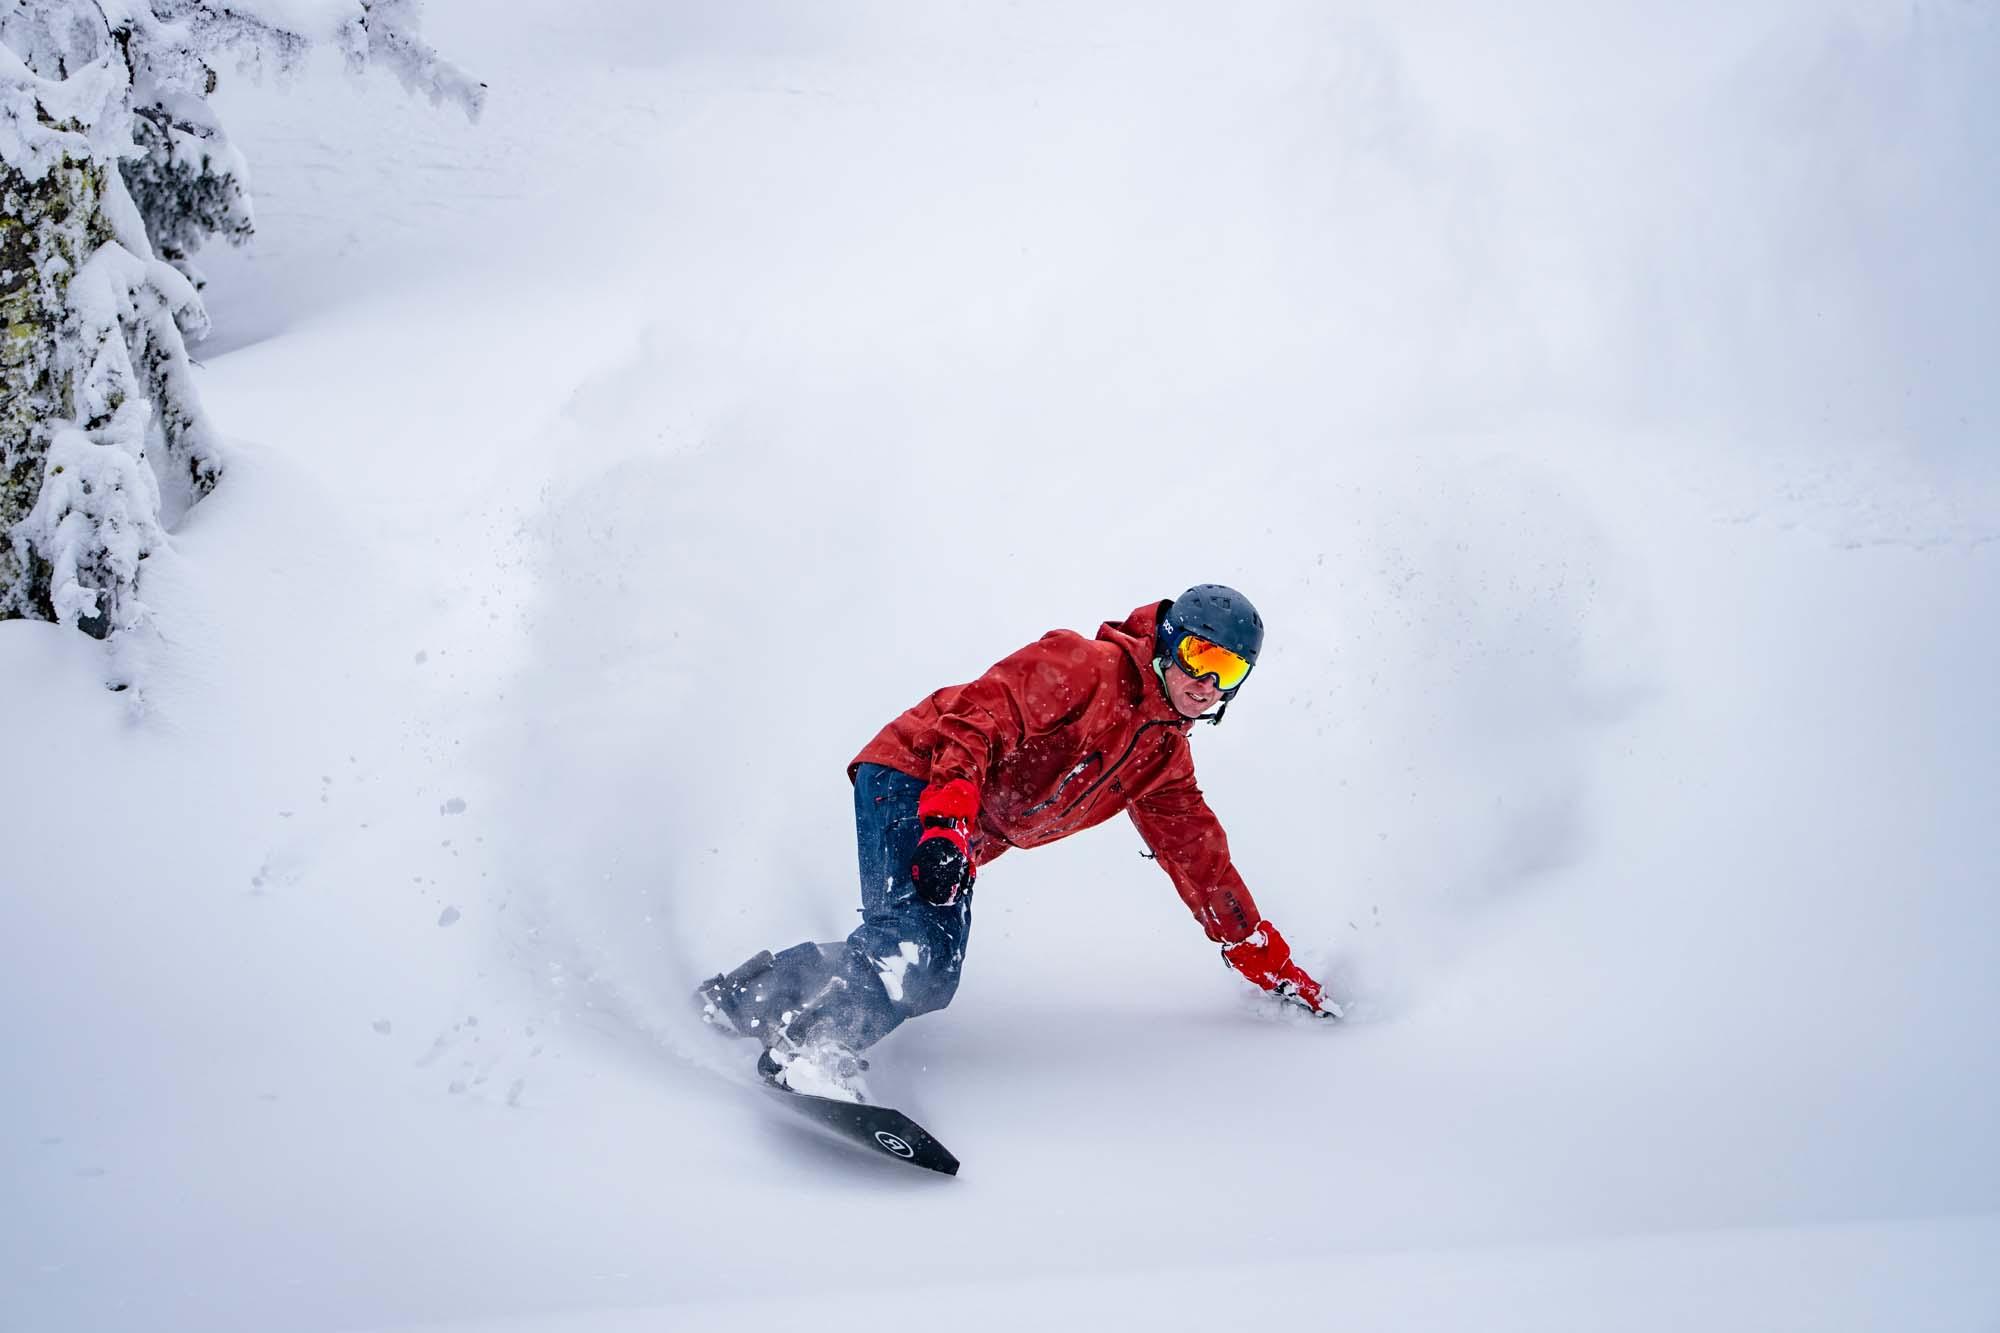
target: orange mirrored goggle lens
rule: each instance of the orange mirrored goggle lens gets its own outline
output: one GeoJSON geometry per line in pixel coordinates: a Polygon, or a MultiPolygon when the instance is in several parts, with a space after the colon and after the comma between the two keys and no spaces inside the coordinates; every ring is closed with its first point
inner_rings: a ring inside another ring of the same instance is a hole
{"type": "Polygon", "coordinates": [[[1236,652],[1194,635],[1187,635],[1181,639],[1177,649],[1177,656],[1181,666],[1196,679],[1213,674],[1220,689],[1232,690],[1238,687],[1248,675],[1252,664],[1236,652]]]}

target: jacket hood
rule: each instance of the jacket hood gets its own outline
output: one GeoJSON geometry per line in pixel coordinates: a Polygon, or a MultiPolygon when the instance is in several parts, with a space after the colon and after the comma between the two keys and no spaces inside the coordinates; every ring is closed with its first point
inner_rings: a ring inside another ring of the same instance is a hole
{"type": "Polygon", "coordinates": [[[1096,639],[1116,644],[1129,656],[1139,670],[1142,678],[1150,681],[1154,679],[1153,666],[1157,626],[1166,608],[1171,605],[1170,599],[1144,603],[1122,620],[1103,622],[1095,635],[1096,639]]]}

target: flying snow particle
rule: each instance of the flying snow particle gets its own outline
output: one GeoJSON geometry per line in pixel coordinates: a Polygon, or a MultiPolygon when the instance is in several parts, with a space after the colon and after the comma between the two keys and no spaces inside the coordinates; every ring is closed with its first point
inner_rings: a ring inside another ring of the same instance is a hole
{"type": "Polygon", "coordinates": [[[461,919],[461,912],[454,906],[447,906],[440,914],[437,921],[438,926],[443,927],[451,926],[461,919]]]}

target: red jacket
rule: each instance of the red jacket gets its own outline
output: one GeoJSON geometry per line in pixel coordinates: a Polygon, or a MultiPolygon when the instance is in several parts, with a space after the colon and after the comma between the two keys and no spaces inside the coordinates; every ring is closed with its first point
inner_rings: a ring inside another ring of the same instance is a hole
{"type": "Polygon", "coordinates": [[[862,762],[883,765],[934,784],[965,778],[980,791],[979,817],[970,842],[974,863],[985,864],[1009,848],[1045,845],[1126,811],[1209,936],[1218,942],[1240,942],[1261,918],[1231,859],[1224,831],[1197,787],[1188,736],[1192,723],[1174,709],[1152,667],[1155,628],[1166,601],[1143,605],[1122,621],[1102,624],[1093,640],[1069,630],[1055,630],[998,663],[972,683],[940,689],[887,725],[849,765],[850,778],[862,762]]]}

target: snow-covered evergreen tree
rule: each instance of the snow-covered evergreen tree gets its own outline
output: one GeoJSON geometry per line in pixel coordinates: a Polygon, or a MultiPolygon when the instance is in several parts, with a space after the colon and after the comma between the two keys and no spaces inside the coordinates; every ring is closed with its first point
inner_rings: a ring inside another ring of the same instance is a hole
{"type": "Polygon", "coordinates": [[[352,68],[385,64],[410,88],[477,114],[483,89],[417,38],[418,0],[0,0],[0,468],[0,618],[50,618],[101,635],[131,627],[145,616],[136,590],[140,563],[165,540],[163,524],[215,486],[221,461],[192,383],[185,341],[205,333],[208,321],[186,260],[213,234],[240,243],[252,228],[244,164],[206,101],[218,84],[213,62],[228,54],[249,67],[291,68],[318,44],[336,44],[352,68]]]}

